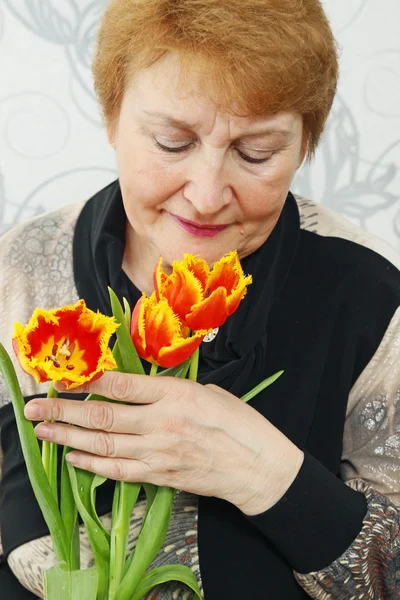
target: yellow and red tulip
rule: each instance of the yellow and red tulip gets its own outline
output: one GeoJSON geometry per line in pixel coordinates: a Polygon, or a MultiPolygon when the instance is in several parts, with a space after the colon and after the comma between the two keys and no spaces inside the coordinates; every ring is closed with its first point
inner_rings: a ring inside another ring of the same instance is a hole
{"type": "Polygon", "coordinates": [[[205,260],[186,253],[183,260],[173,262],[171,275],[167,275],[162,269],[162,257],[159,261],[154,274],[155,292],[158,299],[165,299],[187,327],[193,330],[209,330],[221,326],[232,313],[237,309],[247,290],[247,286],[252,283],[252,277],[244,275],[237,252],[232,251],[215,263],[211,272],[205,260]]]}
{"type": "Polygon", "coordinates": [[[166,299],[157,300],[155,293],[148,297],[143,293],[142,297],[137,303],[132,314],[131,331],[132,338],[139,356],[152,363],[165,368],[174,367],[182,363],[190,357],[200,345],[207,331],[196,331],[192,337],[188,337],[189,332],[186,326],[182,323],[169,304],[166,299]]]}
{"type": "Polygon", "coordinates": [[[100,377],[105,371],[115,369],[117,365],[108,346],[111,337],[118,327],[115,319],[92,311],[86,307],[84,300],[80,300],[74,305],[69,305],[53,310],[36,308],[26,327],[19,323],[14,323],[13,347],[19,362],[24,371],[34,377],[38,384],[48,381],[62,381],[68,389],[76,387],[100,377]]]}

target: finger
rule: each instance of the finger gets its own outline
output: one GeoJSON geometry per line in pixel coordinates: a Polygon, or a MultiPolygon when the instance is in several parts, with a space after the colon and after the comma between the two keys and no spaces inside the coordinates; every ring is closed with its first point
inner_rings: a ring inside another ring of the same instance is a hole
{"type": "MultiPolygon", "coordinates": [[[[171,385],[176,386],[176,383],[186,384],[191,382],[179,380],[172,378],[161,378],[108,371],[102,377],[96,380],[70,391],[74,393],[84,393],[100,395],[107,398],[121,402],[141,404],[151,404],[157,402],[165,397],[168,390],[171,385]]],[[[61,391],[60,384],[55,384],[56,388],[61,391]]]]}
{"type": "Polygon", "coordinates": [[[101,457],[86,453],[73,451],[67,454],[66,459],[71,464],[76,467],[96,474],[106,478],[119,481],[147,483],[152,483],[159,485],[154,478],[152,470],[144,463],[138,460],[123,458],[111,458],[101,457]]]}
{"type": "Polygon", "coordinates": [[[148,406],[131,406],[101,401],[78,402],[74,400],[55,398],[46,398],[31,400],[25,407],[25,418],[32,420],[61,421],[85,428],[120,433],[141,434],[150,433],[154,427],[154,416],[149,415],[148,406]]]}
{"type": "Polygon", "coordinates": [[[116,457],[140,459],[145,458],[148,454],[148,443],[139,435],[118,434],[101,431],[90,431],[77,427],[55,423],[41,423],[34,428],[36,434],[39,439],[55,443],[93,454],[106,457],[116,457]]]}

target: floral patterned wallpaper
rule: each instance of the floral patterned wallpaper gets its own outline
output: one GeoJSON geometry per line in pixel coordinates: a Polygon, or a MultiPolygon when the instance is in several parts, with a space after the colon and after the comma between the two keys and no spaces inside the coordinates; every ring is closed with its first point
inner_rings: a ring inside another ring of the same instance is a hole
{"type": "MultiPolygon", "coordinates": [[[[0,5],[0,232],[15,223],[61,205],[86,198],[115,178],[116,172],[113,151],[109,148],[100,120],[92,85],[90,66],[96,30],[107,0],[1,0],[0,5]]],[[[327,205],[361,226],[382,237],[400,249],[400,38],[397,30],[400,19],[400,0],[322,0],[341,48],[341,78],[337,96],[323,141],[313,164],[302,168],[292,186],[292,190],[327,205]]]]}

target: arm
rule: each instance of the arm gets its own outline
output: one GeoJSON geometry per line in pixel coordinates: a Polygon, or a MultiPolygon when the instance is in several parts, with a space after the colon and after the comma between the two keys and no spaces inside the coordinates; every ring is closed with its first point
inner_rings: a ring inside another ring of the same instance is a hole
{"type": "Polygon", "coordinates": [[[345,484],[326,470],[319,462],[307,455],[302,469],[284,497],[269,512],[250,518],[277,546],[293,567],[296,580],[312,598],[326,600],[355,598],[381,600],[397,599],[400,586],[400,406],[399,398],[400,380],[400,308],[395,315],[375,355],[354,386],[349,398],[343,444],[342,475],[345,484]]]}
{"type": "Polygon", "coordinates": [[[368,504],[361,531],[347,550],[335,561],[323,570],[305,575],[296,574],[296,578],[305,590],[315,598],[345,598],[357,593],[360,598],[389,599],[398,598],[400,586],[400,367],[400,309],[398,309],[375,355],[354,386],[349,399],[344,437],[342,463],[342,477],[349,487],[364,493],[368,504]]]}
{"type": "MultiPolygon", "coordinates": [[[[1,275],[0,298],[0,341],[10,355],[15,367],[22,391],[25,396],[36,395],[46,391],[47,385],[38,386],[33,379],[22,371],[12,349],[13,322],[18,321],[27,322],[36,306],[54,307],[73,302],[78,298],[74,285],[71,252],[73,233],[76,218],[82,207],[81,204],[59,208],[55,213],[40,216],[23,223],[19,224],[0,236],[0,271],[1,275]]],[[[7,588],[12,580],[6,563],[1,563],[3,551],[0,532],[0,590],[14,594],[14,587],[7,588]]],[[[10,402],[5,384],[0,375],[0,416],[10,402]]],[[[3,451],[0,443],[0,485],[1,485],[3,462],[3,451]]],[[[4,511],[1,503],[0,511],[4,511]]]]}
{"type": "MultiPolygon", "coordinates": [[[[353,489],[332,473],[307,452],[303,453],[267,420],[256,411],[221,389],[170,378],[161,379],[110,372],[78,391],[96,393],[123,403],[77,403],[72,400],[51,399],[39,402],[34,400],[26,407],[27,418],[72,422],[79,428],[56,422],[37,429],[37,436],[80,449],[68,455],[75,466],[115,479],[130,481],[146,481],[159,485],[168,485],[200,495],[212,495],[224,499],[240,508],[276,547],[292,567],[304,589],[315,588],[315,572],[332,568],[337,570],[338,561],[347,550],[356,547],[365,536],[362,530],[370,525],[366,517],[369,508],[368,498],[363,489],[353,489]]],[[[311,593],[314,598],[349,598],[347,586],[344,597],[339,589],[343,581],[338,577],[332,582],[336,587],[330,596],[323,596],[318,588],[311,593]]],[[[356,571],[342,578],[346,586],[358,584],[356,571]]]]}

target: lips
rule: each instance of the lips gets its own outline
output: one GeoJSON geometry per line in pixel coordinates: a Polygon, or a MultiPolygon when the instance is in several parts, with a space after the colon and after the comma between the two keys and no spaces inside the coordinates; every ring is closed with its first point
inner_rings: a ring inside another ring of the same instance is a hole
{"type": "Polygon", "coordinates": [[[171,216],[178,225],[184,230],[192,235],[200,237],[212,237],[219,234],[221,232],[226,229],[227,225],[214,225],[208,224],[204,225],[193,222],[182,218],[170,213],[171,216]]]}

